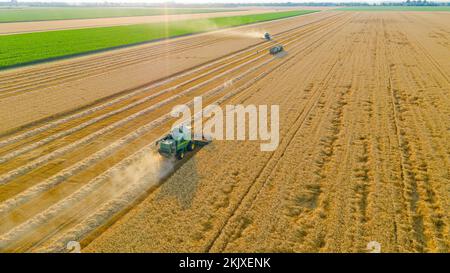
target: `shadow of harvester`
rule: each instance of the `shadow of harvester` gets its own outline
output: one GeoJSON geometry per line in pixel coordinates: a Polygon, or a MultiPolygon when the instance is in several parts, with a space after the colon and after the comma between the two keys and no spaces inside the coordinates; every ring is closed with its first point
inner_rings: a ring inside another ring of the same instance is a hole
{"type": "Polygon", "coordinates": [[[288,53],[287,51],[283,51],[279,53],[278,53],[274,55],[273,54],[274,58],[280,58],[280,59],[285,57],[289,54],[288,53]]]}
{"type": "Polygon", "coordinates": [[[214,146],[214,142],[210,142],[199,147],[191,153],[186,154],[186,157],[182,160],[177,160],[174,172],[168,177],[166,182],[162,184],[160,191],[156,197],[156,200],[161,200],[170,197],[175,197],[183,210],[190,208],[198,188],[198,184],[201,178],[197,170],[198,163],[195,154],[205,146],[214,146]]]}

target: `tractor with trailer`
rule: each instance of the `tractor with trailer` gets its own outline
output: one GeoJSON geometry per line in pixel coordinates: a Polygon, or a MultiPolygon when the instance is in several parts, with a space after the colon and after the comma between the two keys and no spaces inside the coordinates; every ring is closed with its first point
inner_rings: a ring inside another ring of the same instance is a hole
{"type": "Polygon", "coordinates": [[[203,138],[202,140],[195,140],[193,139],[190,126],[182,125],[172,129],[172,131],[157,142],[158,148],[158,152],[162,155],[169,158],[174,157],[180,160],[182,160],[187,152],[195,151],[196,146],[203,146],[209,143],[210,141],[203,138]]]}
{"type": "Polygon", "coordinates": [[[275,46],[271,48],[270,48],[269,52],[271,55],[275,55],[284,51],[284,49],[282,45],[279,45],[275,46]]]}

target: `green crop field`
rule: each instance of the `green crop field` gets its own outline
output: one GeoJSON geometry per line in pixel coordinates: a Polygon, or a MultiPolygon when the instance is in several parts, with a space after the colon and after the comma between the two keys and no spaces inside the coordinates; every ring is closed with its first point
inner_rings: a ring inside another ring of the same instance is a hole
{"type": "Polygon", "coordinates": [[[315,12],[311,10],[299,10],[295,11],[268,13],[251,15],[180,21],[176,21],[169,24],[158,23],[97,28],[41,32],[0,36],[0,69],[11,66],[15,66],[28,63],[50,59],[65,57],[127,45],[135,44],[160,39],[214,30],[218,29],[284,18],[315,12]]]}
{"type": "Polygon", "coordinates": [[[336,10],[353,11],[450,11],[450,6],[353,6],[355,7],[349,7],[339,8],[336,10]]]}
{"type": "Polygon", "coordinates": [[[80,19],[99,18],[123,17],[138,16],[149,16],[167,14],[180,14],[203,13],[208,13],[228,11],[237,11],[235,10],[211,9],[174,9],[152,8],[98,8],[76,7],[71,8],[22,8],[0,9],[0,23],[10,22],[31,21],[54,20],[80,19]]]}

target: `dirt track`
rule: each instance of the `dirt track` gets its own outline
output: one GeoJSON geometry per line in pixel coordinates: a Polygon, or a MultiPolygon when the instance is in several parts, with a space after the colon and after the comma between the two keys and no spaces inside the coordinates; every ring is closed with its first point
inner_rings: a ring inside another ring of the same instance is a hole
{"type": "MultiPolygon", "coordinates": [[[[145,87],[134,89],[75,112],[0,138],[0,250],[5,251],[64,251],[67,241],[76,240],[88,245],[85,251],[364,251],[368,241],[379,241],[384,251],[449,251],[449,245],[449,114],[449,50],[448,15],[424,13],[327,13],[271,24],[279,29],[277,39],[285,45],[288,53],[284,58],[273,58],[266,53],[269,44],[249,38],[246,49],[145,87]],[[174,105],[190,102],[195,95],[202,95],[205,103],[280,104],[281,145],[274,153],[261,153],[258,142],[214,142],[197,153],[160,186],[156,183],[176,166],[151,153],[151,144],[172,125],[167,115],[174,105]],[[147,191],[148,198],[91,243],[93,232],[118,215],[131,201],[147,191]]],[[[90,63],[88,58],[74,62],[88,67],[97,63],[104,67],[133,51],[143,62],[154,63],[162,56],[144,57],[148,46],[115,52],[115,58],[103,53],[90,63]]],[[[53,64],[25,70],[36,75],[29,87],[59,79],[50,73],[61,73],[61,66],[52,71],[53,64]]],[[[72,61],[59,64],[68,70],[67,79],[75,78],[79,68],[72,68],[72,61]]],[[[6,95],[18,99],[31,92],[15,89],[21,95],[6,95]]],[[[31,79],[31,75],[17,74],[21,82],[31,79]]],[[[84,89],[74,80],[74,93],[84,89]]],[[[183,46],[180,39],[175,45],[183,46]]]]}

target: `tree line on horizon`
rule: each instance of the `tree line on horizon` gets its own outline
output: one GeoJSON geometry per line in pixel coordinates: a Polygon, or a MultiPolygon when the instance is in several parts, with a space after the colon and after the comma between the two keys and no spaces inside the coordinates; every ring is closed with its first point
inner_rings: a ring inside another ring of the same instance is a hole
{"type": "Polygon", "coordinates": [[[0,2],[0,6],[5,7],[148,7],[161,8],[165,7],[172,8],[233,8],[251,6],[275,6],[284,7],[307,6],[450,6],[450,2],[436,2],[423,0],[407,0],[403,2],[383,2],[379,3],[355,2],[350,3],[348,2],[310,2],[296,3],[292,2],[276,3],[243,3],[237,4],[233,3],[213,4],[184,4],[172,2],[166,3],[115,3],[104,1],[106,2],[73,4],[65,2],[21,2],[18,0],[12,0],[8,2],[0,2]]]}

